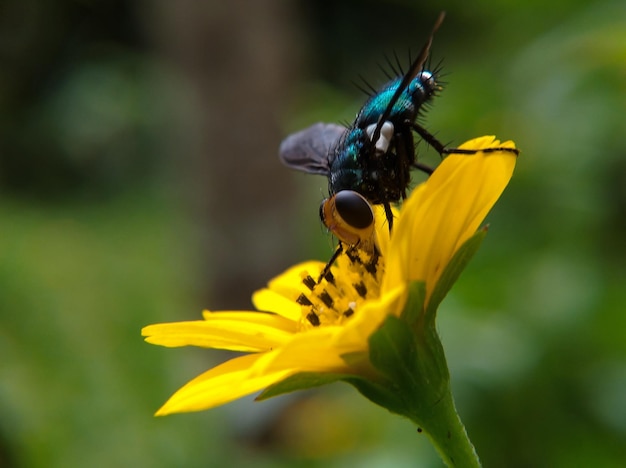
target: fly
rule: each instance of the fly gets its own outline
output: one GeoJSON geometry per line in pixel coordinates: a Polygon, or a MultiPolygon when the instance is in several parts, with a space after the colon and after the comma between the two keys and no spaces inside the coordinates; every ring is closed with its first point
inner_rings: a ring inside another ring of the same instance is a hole
{"type": "Polygon", "coordinates": [[[394,222],[390,205],[407,197],[411,168],[418,168],[430,174],[432,169],[417,162],[413,132],[417,133],[443,155],[447,150],[415,122],[423,105],[431,100],[439,89],[435,74],[423,68],[428,57],[434,34],[442,23],[444,16],[441,12],[429,38],[416,59],[405,74],[390,81],[368,99],[357,115],[353,124],[347,128],[335,124],[317,123],[286,138],[281,144],[279,154],[286,166],[307,172],[328,176],[330,197],[347,189],[361,194],[370,204],[383,204],[390,230],[394,222]]]}
{"type": "MultiPolygon", "coordinates": [[[[320,212],[321,221],[339,240],[338,248],[324,269],[318,282],[328,273],[331,265],[343,250],[343,244],[349,245],[348,254],[356,254],[356,247],[369,254],[374,268],[380,254],[375,241],[373,211],[371,205],[383,204],[390,231],[393,225],[393,213],[390,205],[406,198],[410,180],[410,171],[415,168],[431,175],[433,169],[417,161],[414,140],[414,132],[441,155],[453,153],[473,154],[477,151],[447,148],[417,122],[423,105],[431,100],[440,89],[436,73],[425,69],[433,39],[445,16],[442,11],[437,19],[426,42],[406,73],[388,82],[369,98],[358,113],[354,122],[347,128],[336,124],[318,123],[289,136],[280,145],[279,156],[286,166],[306,172],[324,175],[328,178],[330,196],[321,203],[320,212]]],[[[492,150],[518,151],[510,148],[496,148],[492,150]]]]}

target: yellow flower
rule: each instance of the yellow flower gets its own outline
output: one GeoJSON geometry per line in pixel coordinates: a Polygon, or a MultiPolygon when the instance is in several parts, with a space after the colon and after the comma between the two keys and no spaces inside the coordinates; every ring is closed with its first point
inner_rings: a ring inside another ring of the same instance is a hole
{"type": "Polygon", "coordinates": [[[375,208],[377,242],[382,255],[377,258],[357,249],[340,255],[329,276],[317,285],[316,280],[326,264],[319,262],[307,262],[294,266],[270,282],[267,288],[256,292],[253,297],[254,306],[261,312],[228,311],[216,312],[204,311],[204,320],[150,325],[141,331],[149,343],[172,347],[191,345],[249,353],[219,365],[195,378],[176,392],[156,415],[207,409],[264,389],[271,395],[273,388],[284,386],[279,392],[318,385],[332,381],[356,377],[375,382],[383,380],[381,372],[372,364],[369,353],[369,339],[389,316],[400,317],[404,310],[410,285],[416,281],[425,284],[425,298],[422,311],[426,310],[442,273],[460,247],[473,236],[509,181],[515,165],[515,152],[495,148],[515,148],[512,142],[501,143],[492,137],[481,137],[468,142],[458,148],[479,151],[474,154],[452,154],[447,156],[427,181],[416,188],[402,207],[390,238],[384,210],[375,208]]]}

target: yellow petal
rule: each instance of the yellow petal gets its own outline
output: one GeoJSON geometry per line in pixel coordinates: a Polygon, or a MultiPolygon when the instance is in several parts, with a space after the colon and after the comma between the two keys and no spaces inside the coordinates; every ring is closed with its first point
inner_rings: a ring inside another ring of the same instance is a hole
{"type": "MultiPolygon", "coordinates": [[[[508,151],[492,152],[480,152],[472,155],[452,154],[445,158],[429,179],[413,192],[402,208],[401,215],[392,235],[391,249],[387,259],[387,268],[382,290],[386,291],[399,282],[426,281],[427,301],[442,271],[461,244],[474,234],[506,186],[512,175],[517,155],[508,151]]],[[[515,148],[511,141],[501,143],[493,137],[481,137],[465,143],[459,148],[468,149],[479,149],[503,147],[515,148]]]]}
{"type": "Polygon", "coordinates": [[[343,327],[339,326],[327,326],[314,329],[295,335],[291,341],[275,351],[272,359],[267,359],[262,367],[257,366],[254,372],[259,373],[275,372],[280,369],[289,368],[298,369],[299,372],[322,372],[343,373],[348,371],[346,364],[341,357],[337,347],[333,345],[335,335],[341,331],[343,327]]]}
{"type": "Polygon", "coordinates": [[[395,288],[382,295],[376,300],[372,300],[365,303],[333,339],[331,345],[338,350],[339,355],[357,351],[366,342],[365,349],[367,349],[367,342],[369,338],[382,324],[388,315],[392,315],[399,316],[406,301],[407,283],[399,283],[395,288]]]}
{"type": "MultiPolygon", "coordinates": [[[[373,210],[374,210],[375,224],[377,243],[383,257],[387,254],[390,237],[389,225],[383,205],[374,205],[373,210]]],[[[392,211],[395,219],[400,215],[396,207],[392,207],[392,211]]]]}
{"type": "Polygon", "coordinates": [[[406,284],[401,284],[394,290],[379,299],[368,301],[362,304],[351,319],[340,326],[329,326],[313,329],[306,332],[294,335],[293,339],[280,349],[277,349],[273,359],[265,361],[265,367],[256,370],[262,373],[269,372],[284,368],[296,368],[303,372],[348,373],[353,373],[357,371],[345,361],[344,356],[350,354],[367,353],[369,346],[369,337],[383,322],[388,314],[399,315],[405,300],[406,284]]]}
{"type": "Polygon", "coordinates": [[[276,292],[269,289],[262,289],[254,293],[251,300],[256,308],[261,311],[267,311],[276,313],[292,321],[298,321],[302,316],[301,306],[296,303],[294,299],[288,298],[276,292]]]}
{"type": "Polygon", "coordinates": [[[280,293],[284,291],[286,296],[293,294],[293,290],[302,287],[302,273],[305,272],[313,276],[318,276],[326,264],[318,261],[309,261],[307,262],[303,262],[290,268],[280,275],[271,280],[268,284],[268,288],[277,292],[280,293]]]}
{"type": "Polygon", "coordinates": [[[290,340],[296,331],[296,323],[276,315],[259,312],[205,312],[205,320],[156,324],[145,327],[142,331],[142,335],[146,337],[147,342],[169,347],[192,346],[250,352],[267,351],[282,345],[290,340]]]}
{"type": "Polygon", "coordinates": [[[298,264],[290,268],[280,275],[270,281],[267,288],[258,291],[254,293],[252,299],[253,303],[257,309],[277,313],[290,320],[299,321],[302,315],[301,307],[295,301],[301,293],[308,293],[309,291],[303,283],[302,276],[308,274],[317,280],[317,278],[326,264],[316,261],[311,261],[298,264]]]}
{"type": "Polygon", "coordinates": [[[271,373],[254,376],[250,375],[250,371],[258,361],[268,358],[268,353],[261,353],[242,356],[231,360],[204,373],[189,382],[175,393],[155,414],[159,416],[173,413],[205,410],[234,400],[261,390],[298,372],[297,370],[283,369],[271,373]]]}

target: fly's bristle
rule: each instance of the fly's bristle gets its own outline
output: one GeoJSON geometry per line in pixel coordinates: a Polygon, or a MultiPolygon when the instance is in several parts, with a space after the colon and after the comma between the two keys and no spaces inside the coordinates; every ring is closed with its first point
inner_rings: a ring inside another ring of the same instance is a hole
{"type": "Polygon", "coordinates": [[[444,59],[442,58],[437,61],[433,67],[432,62],[432,55],[430,61],[429,59],[429,63],[430,71],[438,78],[449,75],[447,74],[449,73],[442,73],[443,68],[444,59]]]}
{"type": "Polygon", "coordinates": [[[351,84],[357,88],[360,91],[369,97],[371,97],[374,95],[371,91],[354,80],[351,80],[351,84]]]}
{"type": "MultiPolygon", "coordinates": [[[[403,67],[399,58],[396,51],[394,51],[394,56],[396,64],[397,67],[399,71],[398,75],[404,75],[405,73],[403,69],[403,67]]],[[[409,63],[411,63],[410,61],[409,63]]]]}
{"type": "MultiPolygon", "coordinates": [[[[397,62],[398,62],[397,57],[397,56],[394,51],[394,54],[396,62],[396,63],[393,62],[388,55],[384,54],[384,58],[387,65],[392,71],[394,75],[392,78],[387,75],[389,79],[391,79],[401,75],[401,67],[398,67],[397,62]]],[[[385,72],[385,70],[381,67],[380,67],[383,72],[385,72]]]]}
{"type": "Polygon", "coordinates": [[[359,74],[358,77],[361,82],[352,81],[353,85],[354,85],[361,91],[367,95],[371,97],[377,94],[378,90],[362,75],[359,74]]]}
{"type": "Polygon", "coordinates": [[[395,78],[395,76],[390,73],[389,72],[386,67],[379,63],[378,66],[378,67],[388,80],[391,80],[395,78]]]}

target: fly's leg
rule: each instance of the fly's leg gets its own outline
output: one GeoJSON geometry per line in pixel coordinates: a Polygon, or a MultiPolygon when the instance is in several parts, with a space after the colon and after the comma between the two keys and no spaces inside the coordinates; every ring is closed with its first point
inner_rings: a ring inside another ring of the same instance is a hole
{"type": "Polygon", "coordinates": [[[441,155],[450,154],[475,154],[479,152],[483,152],[487,153],[504,151],[513,153],[517,155],[519,154],[519,149],[515,148],[506,147],[488,148],[479,150],[455,148],[448,148],[444,145],[433,135],[425,129],[416,123],[411,123],[413,130],[420,135],[421,138],[441,155]]]}
{"type": "Polygon", "coordinates": [[[424,128],[418,124],[414,122],[410,122],[412,129],[429,145],[434,149],[441,155],[448,154],[448,149],[433,135],[424,128]]]}
{"type": "Polygon", "coordinates": [[[340,241],[337,248],[325,266],[318,278],[317,283],[318,285],[325,278],[329,275],[331,267],[339,256],[344,250],[343,243],[340,241]]]}
{"type": "Polygon", "coordinates": [[[386,203],[383,203],[384,208],[386,217],[388,222],[389,230],[391,232],[393,225],[393,212],[392,212],[390,204],[388,202],[384,202],[386,203]]]}

